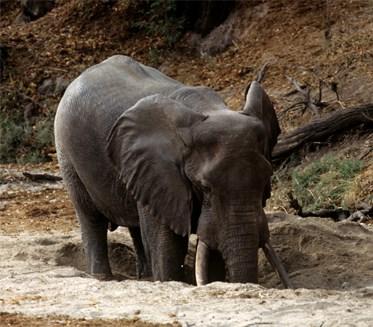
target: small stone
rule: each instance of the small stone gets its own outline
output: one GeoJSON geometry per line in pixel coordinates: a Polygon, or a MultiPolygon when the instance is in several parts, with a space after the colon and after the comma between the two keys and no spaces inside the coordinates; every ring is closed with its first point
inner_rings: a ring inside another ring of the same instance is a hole
{"type": "Polygon", "coordinates": [[[5,211],[6,207],[6,203],[2,202],[0,202],[0,211],[5,211]]]}
{"type": "Polygon", "coordinates": [[[43,95],[46,95],[51,94],[54,92],[55,88],[55,84],[52,79],[45,79],[38,88],[38,92],[43,95]]]}
{"type": "Polygon", "coordinates": [[[57,77],[57,79],[55,81],[55,88],[54,93],[58,95],[62,95],[66,89],[70,82],[66,79],[60,76],[61,77],[57,77]]]}

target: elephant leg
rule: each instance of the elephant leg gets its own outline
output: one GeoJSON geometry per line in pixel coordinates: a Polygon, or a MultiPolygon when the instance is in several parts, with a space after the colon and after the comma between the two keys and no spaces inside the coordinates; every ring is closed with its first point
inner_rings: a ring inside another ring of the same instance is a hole
{"type": "Polygon", "coordinates": [[[209,256],[208,271],[208,280],[210,283],[216,281],[224,281],[226,280],[226,276],[225,265],[224,260],[220,252],[216,250],[210,250],[209,256]]]}
{"type": "Polygon", "coordinates": [[[151,216],[148,209],[138,206],[140,221],[141,234],[145,248],[145,253],[148,253],[151,264],[153,277],[154,280],[167,281],[173,280],[180,281],[184,281],[184,271],[183,267],[188,245],[188,237],[183,237],[174,233],[167,225],[159,223],[158,220],[151,216]]]}
{"type": "Polygon", "coordinates": [[[143,278],[151,277],[152,273],[151,272],[151,268],[149,264],[142,240],[141,236],[141,232],[139,227],[129,227],[129,231],[134,245],[136,256],[136,261],[137,277],[138,279],[143,278]]]}
{"type": "Polygon", "coordinates": [[[112,274],[109,262],[108,254],[107,235],[107,230],[108,224],[106,218],[96,212],[94,213],[80,208],[76,210],[79,218],[83,243],[87,260],[88,268],[88,272],[97,279],[104,280],[112,279],[112,274]]]}
{"type": "Polygon", "coordinates": [[[64,166],[62,170],[65,183],[69,193],[79,220],[82,237],[85,253],[87,260],[88,272],[95,277],[102,280],[111,279],[112,275],[111,269],[109,263],[108,254],[107,235],[108,221],[96,208],[93,202],[80,179],[72,167],[67,168],[64,166]]]}

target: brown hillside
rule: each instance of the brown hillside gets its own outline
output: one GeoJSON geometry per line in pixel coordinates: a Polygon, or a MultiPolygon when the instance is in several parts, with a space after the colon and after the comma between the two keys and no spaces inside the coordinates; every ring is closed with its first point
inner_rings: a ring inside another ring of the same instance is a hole
{"type": "Polygon", "coordinates": [[[168,74],[186,83],[208,85],[221,92],[234,109],[239,107],[245,86],[255,75],[263,64],[269,63],[265,84],[277,101],[279,111],[285,106],[281,96],[282,90],[290,90],[291,86],[285,76],[290,76],[303,83],[309,83],[316,91],[319,80],[337,83],[341,94],[341,101],[347,106],[351,104],[372,101],[373,46],[373,6],[369,0],[341,1],[294,1],[284,0],[241,2],[237,10],[227,20],[233,27],[233,45],[225,52],[214,57],[201,57],[188,49],[187,42],[179,42],[174,50],[166,49],[160,37],[147,37],[141,33],[131,34],[129,28],[134,9],[130,1],[117,1],[112,7],[98,0],[67,0],[57,2],[56,7],[44,17],[27,24],[11,24],[16,14],[14,7],[2,11],[2,21],[0,25],[0,41],[10,48],[5,77],[0,90],[12,92],[12,86],[16,83],[19,92],[37,102],[41,100],[37,90],[42,80],[51,76],[62,76],[72,79],[87,67],[117,53],[129,55],[140,61],[160,67],[168,74]]]}
{"type": "MultiPolygon", "coordinates": [[[[42,94],[38,90],[45,80],[61,77],[70,81],[86,68],[114,54],[125,54],[145,63],[156,67],[172,77],[188,84],[209,86],[220,92],[232,109],[236,110],[242,107],[245,87],[257,74],[262,66],[267,63],[264,85],[275,103],[283,133],[312,120],[315,116],[309,109],[302,113],[302,106],[295,106],[293,110],[285,111],[292,105],[302,99],[295,95],[286,95],[294,89],[287,77],[293,78],[302,84],[309,84],[312,96],[317,97],[320,79],[322,83],[323,100],[327,105],[319,111],[321,115],[355,105],[373,102],[373,3],[368,0],[305,1],[277,0],[247,1],[239,2],[236,9],[219,28],[223,32],[210,36],[210,41],[219,44],[229,29],[232,45],[224,52],[211,57],[202,51],[193,49],[195,36],[188,32],[172,49],[167,46],[164,37],[155,35],[149,36],[143,31],[133,29],[141,2],[121,0],[108,4],[100,0],[58,0],[53,10],[38,20],[25,24],[16,24],[17,8],[13,2],[1,2],[0,43],[8,47],[9,57],[6,62],[4,78],[0,85],[1,106],[0,113],[11,115],[17,112],[37,129],[39,117],[52,116],[62,94],[42,94]]],[[[352,146],[347,152],[359,157],[372,147],[372,138],[368,133],[338,140],[337,147],[352,146]]],[[[364,154],[363,185],[365,195],[372,190],[372,153],[364,154]]],[[[54,151],[50,146],[44,153],[54,151]]]]}

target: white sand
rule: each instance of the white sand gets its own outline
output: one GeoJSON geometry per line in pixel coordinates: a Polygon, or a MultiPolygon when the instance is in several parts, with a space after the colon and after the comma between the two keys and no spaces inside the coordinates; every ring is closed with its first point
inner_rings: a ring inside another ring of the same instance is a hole
{"type": "Polygon", "coordinates": [[[55,259],[63,245],[69,243],[79,243],[79,232],[68,235],[55,232],[46,234],[27,233],[17,236],[0,235],[0,312],[15,312],[30,315],[66,315],[78,318],[131,318],[135,317],[152,322],[170,322],[177,321],[184,326],[259,326],[263,325],[282,326],[373,326],[373,284],[357,289],[345,291],[324,290],[320,289],[308,290],[304,289],[288,290],[268,289],[254,284],[239,284],[215,283],[202,287],[196,287],[176,282],[163,283],[127,280],[120,281],[101,282],[91,278],[83,272],[71,267],[55,266],[55,259]]]}

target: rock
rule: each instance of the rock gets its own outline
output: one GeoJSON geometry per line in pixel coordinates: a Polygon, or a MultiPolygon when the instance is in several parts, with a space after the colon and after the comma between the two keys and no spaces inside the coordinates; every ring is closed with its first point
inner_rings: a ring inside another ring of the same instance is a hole
{"type": "Polygon", "coordinates": [[[57,77],[57,79],[55,81],[55,86],[54,93],[58,95],[62,95],[66,89],[70,82],[70,81],[60,76],[61,77],[57,77]]]}
{"type": "Polygon", "coordinates": [[[233,26],[229,24],[222,24],[216,28],[205,37],[202,41],[200,47],[200,52],[201,56],[213,56],[220,53],[224,52],[227,48],[233,44],[233,26]]]}
{"type": "Polygon", "coordinates": [[[184,40],[188,47],[193,49],[203,57],[209,56],[213,56],[223,52],[230,46],[233,44],[234,34],[233,19],[228,19],[228,20],[211,31],[208,35],[204,37],[200,34],[191,32],[186,34],[184,40]]]}
{"type": "Polygon", "coordinates": [[[55,82],[51,79],[45,79],[42,83],[38,88],[38,92],[43,95],[49,95],[54,93],[55,87],[55,82]]]}
{"type": "Polygon", "coordinates": [[[60,76],[61,77],[58,77],[54,80],[50,78],[44,80],[38,88],[38,92],[43,95],[51,95],[53,94],[58,95],[62,95],[69,84],[70,82],[66,79],[64,77],[60,76]]]}
{"type": "Polygon", "coordinates": [[[202,37],[201,34],[196,33],[192,32],[187,32],[184,37],[184,40],[188,47],[194,49],[199,49],[200,45],[202,41],[202,37]]]}
{"type": "Polygon", "coordinates": [[[6,209],[6,203],[4,202],[0,202],[0,211],[5,211],[6,209]]]}

